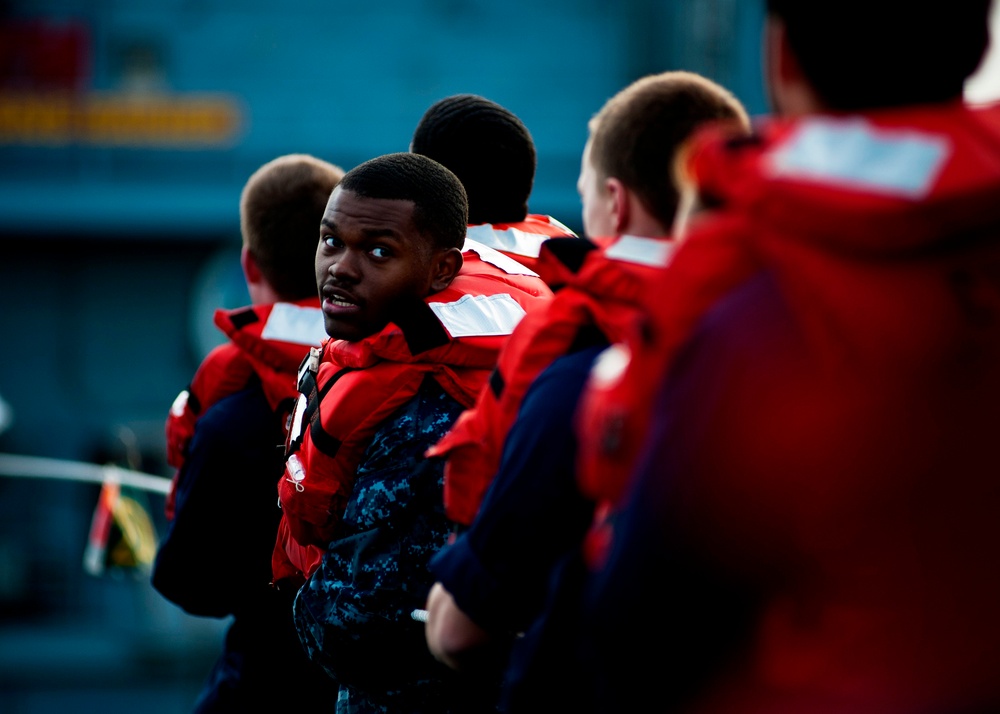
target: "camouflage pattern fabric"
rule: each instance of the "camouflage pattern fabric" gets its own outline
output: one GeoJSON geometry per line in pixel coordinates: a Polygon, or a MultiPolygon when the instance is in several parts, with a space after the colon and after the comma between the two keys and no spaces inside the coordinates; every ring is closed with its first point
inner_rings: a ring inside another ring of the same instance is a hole
{"type": "Polygon", "coordinates": [[[492,711],[492,698],[477,692],[447,667],[435,661],[426,647],[422,623],[411,618],[413,609],[423,608],[433,578],[427,567],[429,559],[446,541],[451,528],[442,504],[443,462],[423,458],[424,451],[442,436],[464,408],[428,378],[416,396],[404,406],[377,432],[362,461],[337,537],[330,543],[320,566],[295,597],[294,617],[299,636],[309,656],[341,684],[336,714],[400,713],[433,712],[437,714],[492,711]]]}

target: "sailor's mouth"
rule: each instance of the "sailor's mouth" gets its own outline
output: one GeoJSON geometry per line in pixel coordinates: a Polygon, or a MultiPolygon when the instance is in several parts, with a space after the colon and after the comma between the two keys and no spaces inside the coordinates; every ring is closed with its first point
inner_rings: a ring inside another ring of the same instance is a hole
{"type": "Polygon", "coordinates": [[[337,298],[329,298],[324,301],[324,303],[336,308],[348,308],[357,307],[356,303],[345,299],[337,298]]]}
{"type": "Polygon", "coordinates": [[[323,294],[322,306],[325,313],[337,313],[345,311],[352,311],[360,308],[359,301],[356,297],[341,290],[337,289],[324,289],[323,294]]]}

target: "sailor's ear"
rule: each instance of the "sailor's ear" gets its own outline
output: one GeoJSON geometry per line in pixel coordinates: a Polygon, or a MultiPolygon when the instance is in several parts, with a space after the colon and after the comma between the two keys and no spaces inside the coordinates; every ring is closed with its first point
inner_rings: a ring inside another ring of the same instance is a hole
{"type": "Polygon", "coordinates": [[[248,246],[244,245],[241,250],[241,254],[240,258],[245,280],[249,283],[256,283],[262,281],[262,275],[258,264],[254,255],[248,246]]]}
{"type": "Polygon", "coordinates": [[[461,250],[453,247],[437,252],[432,268],[431,283],[431,292],[438,292],[447,288],[461,270],[464,260],[461,250]]]}
{"type": "Polygon", "coordinates": [[[630,210],[630,202],[631,192],[620,179],[613,177],[607,177],[605,181],[606,192],[611,204],[610,215],[615,235],[621,235],[631,219],[630,210]]]}

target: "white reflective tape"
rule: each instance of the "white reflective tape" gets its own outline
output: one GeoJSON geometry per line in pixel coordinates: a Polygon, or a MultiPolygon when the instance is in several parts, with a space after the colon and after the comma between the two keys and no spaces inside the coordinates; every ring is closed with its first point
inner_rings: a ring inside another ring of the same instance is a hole
{"type": "Polygon", "coordinates": [[[628,235],[623,235],[605,250],[605,256],[609,258],[632,263],[654,267],[662,267],[666,265],[674,249],[674,243],[664,238],[651,238],[628,235]]]}
{"type": "Polygon", "coordinates": [[[510,334],[525,314],[523,308],[507,293],[488,296],[478,296],[466,295],[454,302],[442,303],[428,303],[432,310],[453,338],[476,336],[493,336],[510,334]]]}
{"type": "Polygon", "coordinates": [[[590,374],[591,382],[595,387],[607,389],[613,386],[621,380],[631,361],[631,353],[626,344],[616,343],[611,345],[599,353],[592,366],[590,374]]]}
{"type": "Polygon", "coordinates": [[[557,229],[563,232],[568,236],[576,237],[576,233],[567,226],[559,221],[555,218],[551,216],[546,216],[547,221],[549,226],[557,229]]]}
{"type": "Polygon", "coordinates": [[[528,268],[510,257],[494,249],[473,240],[467,238],[463,247],[463,252],[471,251],[476,253],[483,261],[491,264],[508,274],[515,275],[523,275],[536,277],[539,275],[528,268]]]}
{"type": "Polygon", "coordinates": [[[318,345],[327,337],[322,311],[318,308],[279,302],[273,306],[262,332],[262,339],[273,340],[305,345],[318,345]]]}
{"type": "Polygon", "coordinates": [[[185,389],[180,392],[175,399],[170,409],[170,414],[178,418],[183,416],[187,407],[190,395],[188,390],[185,389]]]}
{"type": "Polygon", "coordinates": [[[299,393],[293,412],[289,433],[289,442],[292,443],[298,441],[303,433],[304,421],[304,417],[307,405],[307,399],[306,395],[299,393]]]}
{"type": "Polygon", "coordinates": [[[482,224],[467,228],[467,238],[494,249],[531,257],[539,257],[541,244],[551,236],[530,233],[514,228],[498,230],[487,224],[482,224]]]}
{"type": "Polygon", "coordinates": [[[867,191],[916,198],[927,195],[950,152],[950,144],[946,137],[908,130],[878,128],[861,119],[839,121],[830,119],[805,120],[794,134],[770,155],[769,170],[772,176],[811,180],[867,191]]]}

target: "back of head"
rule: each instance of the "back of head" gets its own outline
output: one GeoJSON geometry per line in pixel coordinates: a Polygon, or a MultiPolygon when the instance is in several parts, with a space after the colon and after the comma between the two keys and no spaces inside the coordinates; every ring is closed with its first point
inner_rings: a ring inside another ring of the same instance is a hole
{"type": "Polygon", "coordinates": [[[834,2],[811,2],[804,0],[768,0],[768,13],[783,22],[788,43],[814,90],[829,109],[848,111],[951,101],[962,98],[964,82],[979,67],[989,42],[989,13],[992,0],[959,0],[949,3],[913,2],[909,0],[838,0],[834,2]]]}
{"type": "Polygon", "coordinates": [[[470,223],[510,223],[523,220],[526,216],[536,168],[536,150],[530,133],[517,116],[495,102],[474,94],[458,94],[439,100],[426,111],[415,130],[411,143],[411,152],[430,157],[447,167],[459,177],[467,192],[470,223]]]}
{"type": "Polygon", "coordinates": [[[366,198],[413,201],[414,205],[413,217],[415,226],[423,235],[431,237],[438,248],[461,248],[464,244],[468,221],[468,202],[464,186],[454,173],[433,159],[414,153],[394,153],[368,160],[346,173],[340,183],[340,189],[366,198]]]}
{"type": "Polygon", "coordinates": [[[696,128],[710,121],[732,121],[749,131],[749,119],[743,106],[731,92],[704,77],[690,72],[674,71],[643,77],[614,95],[590,121],[589,159],[599,179],[616,177],[638,196],[645,208],[663,225],[670,226],[673,222],[679,199],[671,167],[678,149],[696,128]]]}
{"type": "Polygon", "coordinates": [[[245,246],[252,252],[259,268],[276,293],[286,300],[297,300],[316,295],[315,258],[321,223],[329,196],[344,174],[340,167],[309,155],[288,154],[267,162],[253,173],[243,188],[240,204],[241,229],[245,246]]]}

